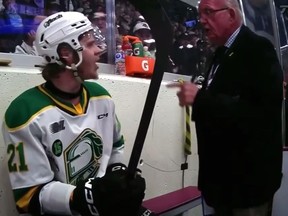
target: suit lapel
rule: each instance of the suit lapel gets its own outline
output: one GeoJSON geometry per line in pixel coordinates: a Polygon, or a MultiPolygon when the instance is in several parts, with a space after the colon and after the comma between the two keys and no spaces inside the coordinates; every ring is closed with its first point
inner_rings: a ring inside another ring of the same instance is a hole
{"type": "MultiPolygon", "coordinates": [[[[218,77],[221,77],[221,74],[225,71],[221,70],[225,67],[227,61],[231,61],[229,60],[241,49],[241,45],[239,44],[243,44],[245,37],[245,33],[246,35],[249,31],[249,29],[245,26],[243,24],[235,40],[229,48],[221,60],[214,77],[210,85],[211,86],[216,82],[218,77]]],[[[213,56],[210,60],[209,66],[207,72],[206,70],[206,74],[205,81],[203,87],[206,88],[207,88],[209,74],[213,65],[213,56]]],[[[230,70],[229,73],[231,72],[230,70]]]]}
{"type": "Polygon", "coordinates": [[[205,65],[205,79],[203,84],[203,88],[206,88],[207,86],[209,73],[210,73],[213,63],[214,56],[215,52],[212,56],[211,54],[210,56],[207,60],[206,64],[205,65]]]}

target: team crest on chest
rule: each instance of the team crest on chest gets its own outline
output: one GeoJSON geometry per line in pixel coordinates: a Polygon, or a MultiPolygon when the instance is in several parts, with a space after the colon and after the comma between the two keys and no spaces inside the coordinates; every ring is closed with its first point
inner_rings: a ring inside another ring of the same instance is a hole
{"type": "Polygon", "coordinates": [[[70,145],[64,152],[65,166],[67,181],[67,183],[71,184],[76,185],[78,181],[87,179],[95,176],[98,170],[100,165],[99,160],[102,156],[103,144],[102,138],[94,131],[90,129],[85,129],[70,145]]]}

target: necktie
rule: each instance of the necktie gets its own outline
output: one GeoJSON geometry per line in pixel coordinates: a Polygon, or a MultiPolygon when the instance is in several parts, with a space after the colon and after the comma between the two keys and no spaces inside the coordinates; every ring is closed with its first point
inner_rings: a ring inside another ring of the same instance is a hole
{"type": "Polygon", "coordinates": [[[221,61],[224,56],[225,53],[228,48],[224,46],[221,46],[217,48],[214,54],[213,63],[213,64],[210,71],[208,78],[208,83],[207,87],[209,87],[210,83],[211,83],[214,76],[221,61]]]}
{"type": "Polygon", "coordinates": [[[218,65],[222,59],[227,49],[227,47],[223,46],[221,46],[217,48],[215,52],[214,58],[213,65],[218,65]]]}

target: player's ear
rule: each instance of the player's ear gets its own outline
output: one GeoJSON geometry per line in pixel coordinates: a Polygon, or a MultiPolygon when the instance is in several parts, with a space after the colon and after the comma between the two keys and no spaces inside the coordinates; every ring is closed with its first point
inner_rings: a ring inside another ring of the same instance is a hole
{"type": "Polygon", "coordinates": [[[61,61],[65,64],[67,65],[71,65],[74,61],[73,62],[74,58],[75,54],[74,56],[75,51],[67,44],[62,44],[61,46],[60,44],[57,50],[58,53],[61,61]]]}

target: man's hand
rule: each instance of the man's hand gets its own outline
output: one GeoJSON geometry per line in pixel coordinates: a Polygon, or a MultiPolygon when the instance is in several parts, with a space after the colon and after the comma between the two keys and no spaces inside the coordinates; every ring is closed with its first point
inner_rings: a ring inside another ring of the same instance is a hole
{"type": "Polygon", "coordinates": [[[179,105],[182,106],[192,105],[193,104],[197,94],[199,90],[198,86],[196,84],[189,82],[173,82],[166,85],[169,88],[178,88],[179,90],[177,93],[177,94],[179,101],[179,105]]]}
{"type": "Polygon", "coordinates": [[[25,43],[32,47],[33,45],[34,40],[35,42],[35,38],[36,32],[33,30],[32,30],[27,33],[29,34],[27,34],[25,39],[24,40],[25,43]]]}

